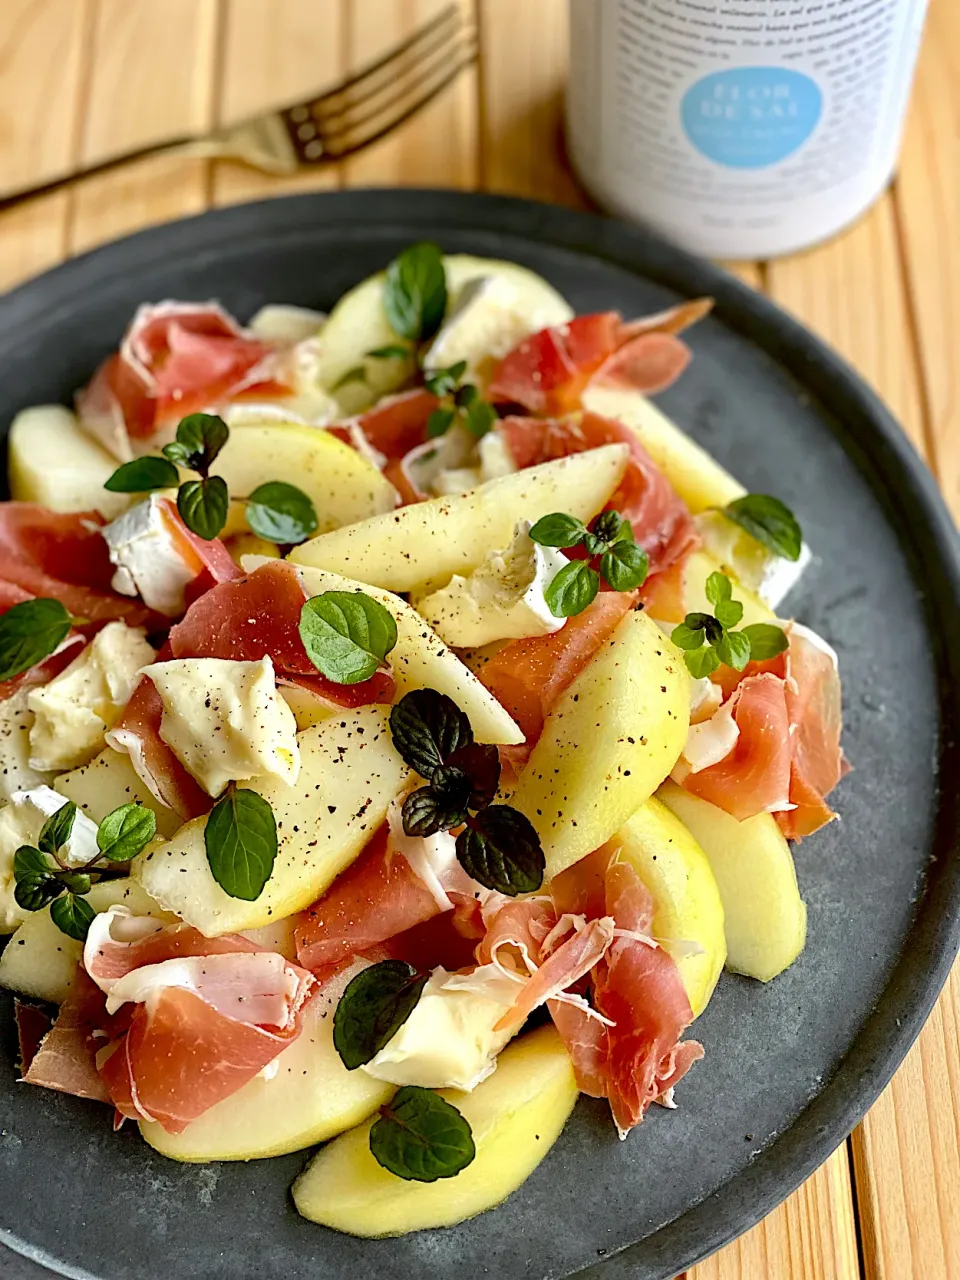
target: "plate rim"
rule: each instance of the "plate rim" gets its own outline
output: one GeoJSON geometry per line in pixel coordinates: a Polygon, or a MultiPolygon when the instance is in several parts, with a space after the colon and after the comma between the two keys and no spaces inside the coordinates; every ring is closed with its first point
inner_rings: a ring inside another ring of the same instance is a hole
{"type": "MultiPolygon", "coordinates": [[[[894,528],[898,541],[928,586],[922,609],[933,653],[941,711],[937,776],[960,773],[960,645],[952,651],[946,633],[960,625],[960,536],[935,480],[882,400],[837,352],[772,301],[720,268],[673,245],[649,229],[597,214],[512,196],[431,188],[356,187],[338,191],[283,195],[210,210],[139,231],[90,250],[25,281],[0,298],[0,341],[17,350],[16,332],[32,343],[44,314],[52,323],[85,289],[104,287],[131,262],[141,267],[181,250],[195,262],[217,249],[226,234],[237,239],[268,240],[311,228],[317,215],[367,236],[378,225],[391,235],[399,223],[425,223],[442,239],[442,228],[481,230],[540,242],[615,265],[685,296],[713,295],[716,319],[762,350],[813,395],[837,428],[836,437],[889,513],[896,507],[900,514],[894,528]]],[[[569,1275],[610,1279],[615,1269],[637,1265],[665,1268],[664,1275],[690,1267],[750,1228],[795,1190],[835,1150],[878,1098],[913,1044],[935,1004],[960,946],[960,865],[955,857],[960,831],[960,797],[940,787],[928,875],[903,949],[870,1015],[860,1027],[840,1065],[815,1098],[746,1169],[646,1237],[569,1275]]],[[[15,1252],[70,1275],[45,1250],[4,1231],[0,1236],[15,1252]]]]}

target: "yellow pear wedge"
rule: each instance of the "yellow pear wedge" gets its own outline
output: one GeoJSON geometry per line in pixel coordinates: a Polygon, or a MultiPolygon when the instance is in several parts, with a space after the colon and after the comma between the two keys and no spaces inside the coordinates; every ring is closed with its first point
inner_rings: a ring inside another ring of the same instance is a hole
{"type": "Polygon", "coordinates": [[[601,510],[621,479],[627,460],[627,445],[614,444],[576,454],[495,479],[469,492],[420,502],[317,537],[295,548],[289,558],[298,564],[316,566],[395,592],[426,592],[444,585],[455,573],[468,574],[480,565],[490,550],[508,547],[519,519],[534,521],[552,512],[564,512],[587,522],[601,510]]]}
{"type": "Polygon", "coordinates": [[[509,802],[528,817],[542,839],[548,879],[605,843],[663,781],[681,753],[688,731],[690,679],[679,652],[644,612],[631,612],[562,694],[546,720],[543,730],[509,802]]]}
{"type": "Polygon", "coordinates": [[[797,958],[806,943],[806,908],[799,892],[791,850],[771,814],[761,814],[740,822],[720,809],[667,780],[658,793],[658,797],[692,833],[711,864],[723,904],[727,952],[727,968],[765,982],[777,976],[797,958]]]}
{"type": "Polygon", "coordinates": [[[393,746],[384,707],[370,706],[324,722],[297,735],[302,767],[296,784],[290,785],[271,775],[247,784],[265,798],[273,809],[278,831],[278,851],[271,875],[256,901],[247,901],[229,896],[214,879],[207,860],[204,838],[206,816],[192,819],[169,841],[153,841],[133,863],[131,874],[143,888],[165,906],[209,937],[263,926],[308,907],[325,891],[336,876],[357,856],[384,819],[390,803],[403,788],[409,772],[393,746]]]}
{"type": "Polygon", "coordinates": [[[349,978],[344,974],[328,982],[304,1009],[301,1035],[275,1059],[276,1072],[267,1077],[260,1075],[191,1122],[180,1134],[168,1134],[158,1123],[142,1122],[139,1129],[148,1143],[163,1155],[186,1162],[250,1160],[281,1155],[323,1142],[361,1123],[392,1095],[396,1087],[375,1079],[364,1070],[347,1070],[333,1046],[333,1013],[349,978]]]}
{"type": "Polygon", "coordinates": [[[631,864],[654,898],[655,911],[651,932],[677,963],[695,1017],[707,1006],[726,958],[723,905],[710,863],[689,830],[661,801],[651,797],[621,826],[609,843],[611,848],[618,848],[620,859],[631,864]]]}
{"type": "Polygon", "coordinates": [[[520,1186],[542,1160],[559,1135],[575,1103],[577,1091],[572,1064],[553,1026],[545,1026],[516,1039],[500,1054],[496,1071],[469,1093],[443,1089],[441,1096],[456,1106],[471,1126],[476,1152],[474,1161],[454,1177],[430,1183],[405,1181],[380,1166],[369,1151],[371,1121],[339,1137],[319,1153],[293,1186],[293,1200],[300,1214],[312,1221],[359,1237],[394,1236],[425,1229],[453,1225],[497,1205],[520,1186]]]}

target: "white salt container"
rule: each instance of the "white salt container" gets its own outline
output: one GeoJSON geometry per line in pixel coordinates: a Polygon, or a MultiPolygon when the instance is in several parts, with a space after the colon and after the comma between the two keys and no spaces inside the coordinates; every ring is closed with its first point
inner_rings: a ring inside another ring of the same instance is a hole
{"type": "Polygon", "coordinates": [[[579,177],[601,205],[622,216],[644,222],[688,249],[713,257],[763,258],[792,252],[830,236],[857,218],[878,198],[893,175],[928,0],[570,0],[571,54],[566,106],[568,148],[579,177]]]}

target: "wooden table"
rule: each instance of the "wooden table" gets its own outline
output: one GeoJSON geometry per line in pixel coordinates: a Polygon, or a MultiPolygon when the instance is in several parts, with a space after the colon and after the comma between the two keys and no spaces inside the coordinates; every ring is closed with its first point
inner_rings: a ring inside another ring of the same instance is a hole
{"type": "MultiPolygon", "coordinates": [[[[4,0],[0,4],[0,174],[14,185],[152,138],[204,127],[311,92],[358,66],[438,10],[443,0],[4,0]]],[[[156,159],[0,216],[0,288],[8,287],[70,255],[144,226],[218,205],[296,190],[370,184],[436,185],[488,189],[574,205],[586,204],[560,157],[560,105],[566,66],[566,0],[478,0],[482,50],[481,65],[397,134],[339,167],[281,182],[221,164],[156,159]]],[[[842,238],[781,261],[736,264],[737,274],[799,316],[843,353],[882,394],[936,474],[955,512],[960,510],[960,375],[955,342],[960,324],[960,2],[933,0],[899,177],[874,210],[842,238]]],[[[960,984],[956,969],[916,1046],[864,1122],[805,1185],[750,1232],[690,1272],[688,1280],[956,1280],[960,1275],[960,1047],[960,984]]],[[[40,1270],[4,1254],[0,1275],[39,1276],[40,1270]]]]}

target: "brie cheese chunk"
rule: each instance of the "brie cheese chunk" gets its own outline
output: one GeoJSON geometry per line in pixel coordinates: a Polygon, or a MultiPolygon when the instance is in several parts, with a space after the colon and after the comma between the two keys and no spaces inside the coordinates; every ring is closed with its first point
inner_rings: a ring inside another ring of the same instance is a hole
{"type": "Polygon", "coordinates": [[[420,614],[449,646],[475,648],[499,640],[545,635],[559,630],[566,620],[551,613],[544,598],[545,590],[556,575],[568,562],[559,550],[534,543],[529,537],[530,521],[520,521],[516,526],[513,540],[507,549],[490,552],[482,565],[467,577],[455,575],[447,586],[420,599],[416,606],[420,614]]]}
{"type": "MultiPolygon", "coordinates": [[[[14,791],[9,803],[0,810],[0,932],[11,932],[31,914],[20,907],[15,900],[14,860],[17,849],[24,845],[36,847],[43,825],[49,817],[67,803],[67,799],[45,784],[26,791],[14,791]]],[[[79,868],[99,855],[96,837],[97,826],[78,809],[69,841],[60,851],[60,857],[66,865],[79,868]]]]}
{"type": "Polygon", "coordinates": [[[294,715],[277,689],[272,659],[267,655],[257,663],[207,658],[179,659],[155,663],[141,670],[153,683],[164,705],[159,735],[208,795],[218,796],[231,780],[241,781],[272,774],[293,785],[299,773],[300,759],[294,715]]]}
{"type": "Polygon", "coordinates": [[[22,687],[10,697],[0,702],[0,801],[8,801],[14,792],[28,790],[49,780],[50,775],[35,769],[30,762],[31,753],[30,732],[34,723],[34,713],[29,709],[28,701],[31,690],[22,687]]]}
{"type": "Polygon", "coordinates": [[[111,585],[120,594],[140,597],[149,608],[170,617],[183,613],[185,606],[185,589],[197,576],[202,566],[190,547],[167,520],[156,494],[152,495],[101,530],[108,545],[110,561],[117,567],[111,585]]]}
{"type": "Polygon", "coordinates": [[[432,492],[438,496],[467,492],[491,480],[513,474],[517,469],[507,446],[504,436],[496,430],[491,430],[480,439],[474,451],[478,465],[461,465],[449,466],[445,463],[445,469],[439,471],[432,483],[432,492]]]}
{"type": "Polygon", "coordinates": [[[86,764],[104,747],[104,732],[116,722],[138,683],[140,668],[156,656],[141,630],[129,627],[121,621],[113,621],[103,628],[68,667],[46,685],[27,692],[27,705],[35,717],[29,732],[30,766],[39,771],[68,771],[86,764]]]}
{"type": "Polygon", "coordinates": [[[428,371],[448,367],[462,360],[466,362],[465,380],[483,383],[489,375],[494,364],[505,356],[524,338],[555,321],[555,314],[548,315],[538,308],[531,308],[515,284],[507,278],[499,276],[479,276],[465,283],[450,313],[445,320],[424,357],[424,368],[428,371]]]}
{"type": "Polygon", "coordinates": [[[362,1068],[372,1077],[399,1085],[416,1085],[427,1088],[453,1087],[468,1092],[495,1070],[497,1055],[514,1033],[493,1028],[512,1006],[522,987],[492,965],[483,966],[468,974],[450,974],[441,967],[433,971],[408,1019],[373,1059],[362,1068]]]}

